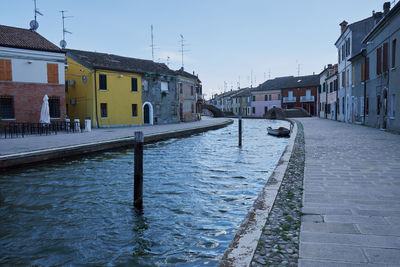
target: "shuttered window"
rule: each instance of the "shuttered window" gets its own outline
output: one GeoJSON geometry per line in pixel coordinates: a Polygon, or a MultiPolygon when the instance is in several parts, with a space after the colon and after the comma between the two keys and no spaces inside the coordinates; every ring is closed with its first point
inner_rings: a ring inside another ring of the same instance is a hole
{"type": "Polygon", "coordinates": [[[49,103],[49,109],[50,117],[53,118],[60,118],[60,98],[58,97],[50,97],[48,101],[49,103]]]}
{"type": "Polygon", "coordinates": [[[107,118],[107,103],[102,103],[100,104],[101,116],[103,118],[107,118]]]}
{"type": "Polygon", "coordinates": [[[137,104],[132,104],[132,117],[137,117],[137,104]]]}
{"type": "Polygon", "coordinates": [[[0,81],[12,81],[11,60],[5,59],[0,59],[0,81]]]}
{"type": "Polygon", "coordinates": [[[396,47],[397,39],[394,39],[392,42],[392,68],[395,68],[396,62],[395,63],[396,55],[396,47]]]}
{"type": "Polygon", "coordinates": [[[54,84],[58,84],[59,82],[58,76],[59,78],[58,71],[58,64],[47,63],[47,73],[48,83],[54,84]]]}
{"type": "Polygon", "coordinates": [[[367,57],[366,60],[366,75],[365,79],[368,80],[369,80],[370,74],[370,64],[369,57],[367,57]]]}
{"type": "Polygon", "coordinates": [[[13,119],[14,117],[14,105],[13,96],[0,96],[0,117],[4,119],[13,119]]]}
{"type": "Polygon", "coordinates": [[[131,88],[132,92],[136,92],[138,91],[138,87],[137,78],[132,78],[131,81],[131,88]]]}
{"type": "Polygon", "coordinates": [[[388,43],[384,43],[383,46],[383,72],[386,72],[388,69],[388,43]]]}
{"type": "Polygon", "coordinates": [[[103,90],[107,90],[107,76],[103,74],[100,74],[99,77],[99,84],[100,88],[98,89],[103,90]]]}
{"type": "Polygon", "coordinates": [[[376,67],[376,74],[379,75],[382,73],[382,66],[381,62],[382,58],[382,48],[378,48],[377,51],[377,55],[376,53],[377,57],[376,62],[377,62],[376,67]]]}

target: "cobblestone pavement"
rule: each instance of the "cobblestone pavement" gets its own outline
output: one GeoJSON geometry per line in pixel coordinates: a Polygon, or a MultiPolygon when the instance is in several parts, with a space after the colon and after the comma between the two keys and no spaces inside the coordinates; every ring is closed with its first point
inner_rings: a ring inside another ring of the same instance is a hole
{"type": "Polygon", "coordinates": [[[21,137],[9,139],[0,138],[0,156],[8,155],[15,153],[32,151],[50,148],[60,147],[70,145],[76,145],[94,142],[97,142],[133,136],[135,131],[143,131],[145,136],[150,135],[163,133],[186,129],[206,127],[212,125],[219,124],[230,119],[224,118],[217,118],[203,117],[202,121],[162,125],[123,127],[118,127],[94,129],[90,132],[76,133],[64,133],[60,132],[56,135],[41,136],[35,135],[27,135],[23,138],[21,137]]]}
{"type": "Polygon", "coordinates": [[[400,266],[400,136],[375,129],[357,125],[353,125],[317,118],[305,118],[300,120],[304,127],[306,159],[304,173],[303,211],[300,236],[299,266],[400,266]]]}
{"type": "Polygon", "coordinates": [[[272,208],[262,233],[252,261],[251,266],[255,267],[268,265],[277,266],[297,266],[299,249],[299,237],[301,214],[304,166],[304,137],[302,124],[298,123],[298,131],[292,152],[292,154],[273,208],[272,208]]]}

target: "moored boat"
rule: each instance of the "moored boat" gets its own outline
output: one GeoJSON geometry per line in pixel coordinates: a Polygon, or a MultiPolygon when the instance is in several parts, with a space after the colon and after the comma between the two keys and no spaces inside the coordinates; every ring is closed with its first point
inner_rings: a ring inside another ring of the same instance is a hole
{"type": "Polygon", "coordinates": [[[270,127],[267,128],[268,134],[279,137],[290,137],[290,130],[284,127],[280,127],[276,129],[274,129],[270,127]]]}

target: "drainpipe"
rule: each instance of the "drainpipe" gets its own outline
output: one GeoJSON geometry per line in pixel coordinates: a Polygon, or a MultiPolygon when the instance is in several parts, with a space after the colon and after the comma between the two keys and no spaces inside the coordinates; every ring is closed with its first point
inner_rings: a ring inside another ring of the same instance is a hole
{"type": "Polygon", "coordinates": [[[96,124],[98,129],[99,127],[98,113],[97,100],[97,81],[96,68],[94,71],[94,76],[95,84],[94,88],[95,102],[95,109],[96,115],[95,113],[96,119],[96,124]]]}
{"type": "MultiPolygon", "coordinates": [[[[327,83],[326,86],[326,92],[325,90],[326,95],[325,110],[325,117],[327,120],[327,105],[328,101],[327,103],[327,97],[329,88],[327,87],[329,87],[327,83]]],[[[329,75],[329,71],[328,69],[328,73],[329,75]]]]}
{"type": "Polygon", "coordinates": [[[362,55],[364,58],[364,93],[363,91],[364,97],[363,115],[363,122],[365,125],[366,121],[366,92],[367,70],[367,63],[366,58],[367,60],[366,50],[364,50],[362,51],[362,55]]]}

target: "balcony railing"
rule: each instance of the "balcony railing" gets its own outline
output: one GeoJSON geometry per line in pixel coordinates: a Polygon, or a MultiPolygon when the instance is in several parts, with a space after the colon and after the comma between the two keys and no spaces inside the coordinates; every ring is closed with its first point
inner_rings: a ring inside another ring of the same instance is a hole
{"type": "Polygon", "coordinates": [[[300,102],[314,102],[314,96],[301,96],[300,98],[300,102]]]}
{"type": "Polygon", "coordinates": [[[296,102],[296,97],[283,97],[283,103],[291,103],[296,102]]]}

